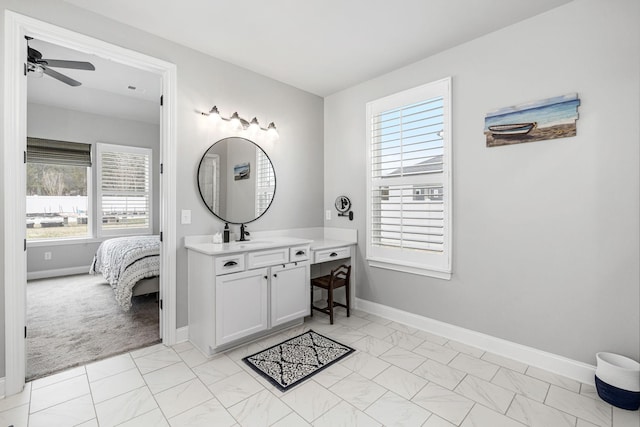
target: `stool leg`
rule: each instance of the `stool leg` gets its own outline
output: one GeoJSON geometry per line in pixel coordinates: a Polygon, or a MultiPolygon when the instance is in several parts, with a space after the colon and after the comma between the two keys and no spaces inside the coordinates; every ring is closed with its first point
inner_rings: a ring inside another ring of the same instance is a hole
{"type": "Polygon", "coordinates": [[[328,305],[330,317],[330,324],[333,325],[334,321],[334,316],[333,297],[333,287],[330,286],[328,290],[328,305]]]}
{"type": "Polygon", "coordinates": [[[345,286],[346,300],[346,305],[347,313],[347,317],[350,317],[350,283],[349,283],[345,286]]]}
{"type": "Polygon", "coordinates": [[[313,286],[314,285],[310,284],[310,315],[312,318],[313,314],[313,286]]]}

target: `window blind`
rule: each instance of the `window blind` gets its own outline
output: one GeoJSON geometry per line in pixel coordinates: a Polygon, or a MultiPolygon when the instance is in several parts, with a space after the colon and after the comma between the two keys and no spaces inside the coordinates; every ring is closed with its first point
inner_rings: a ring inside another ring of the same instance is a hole
{"type": "Polygon", "coordinates": [[[444,251],[444,207],[445,189],[443,183],[444,148],[443,131],[445,123],[443,97],[436,97],[425,101],[381,112],[371,118],[371,204],[370,208],[371,228],[370,236],[372,246],[440,252],[444,251]]]}
{"type": "Polygon", "coordinates": [[[36,138],[27,138],[27,163],[34,163],[91,167],[91,144],[36,138]]]}
{"type": "Polygon", "coordinates": [[[99,144],[98,156],[99,164],[99,212],[100,216],[99,225],[102,231],[106,230],[151,229],[151,170],[151,150],[131,147],[121,147],[99,144]]]}

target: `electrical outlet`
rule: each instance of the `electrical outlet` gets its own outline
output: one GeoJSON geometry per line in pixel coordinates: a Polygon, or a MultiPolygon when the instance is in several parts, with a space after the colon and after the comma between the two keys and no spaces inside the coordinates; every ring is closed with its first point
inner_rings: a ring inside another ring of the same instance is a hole
{"type": "Polygon", "coordinates": [[[52,253],[50,252],[44,252],[44,260],[51,260],[52,258],[52,253]]]}
{"type": "Polygon", "coordinates": [[[326,210],[325,215],[325,219],[327,220],[331,220],[331,210],[326,210]]]}

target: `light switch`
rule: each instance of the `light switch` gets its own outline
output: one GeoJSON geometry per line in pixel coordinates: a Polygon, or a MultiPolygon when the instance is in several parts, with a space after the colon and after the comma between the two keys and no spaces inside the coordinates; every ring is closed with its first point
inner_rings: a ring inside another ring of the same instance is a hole
{"type": "Polygon", "coordinates": [[[325,215],[325,219],[327,220],[331,220],[331,210],[326,210],[325,215]]]}
{"type": "Polygon", "coordinates": [[[191,210],[187,210],[183,209],[181,212],[181,224],[185,225],[186,224],[191,224],[191,210]]]}

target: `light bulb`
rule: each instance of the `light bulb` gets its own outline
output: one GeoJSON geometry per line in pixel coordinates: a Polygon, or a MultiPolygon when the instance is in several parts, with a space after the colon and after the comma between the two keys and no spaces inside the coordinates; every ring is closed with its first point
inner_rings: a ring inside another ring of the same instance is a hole
{"type": "Polygon", "coordinates": [[[275,125],[274,122],[272,122],[268,125],[267,129],[268,133],[276,135],[278,135],[278,133],[275,125]]]}
{"type": "Polygon", "coordinates": [[[230,119],[232,127],[235,129],[239,129],[241,127],[241,123],[240,118],[237,112],[234,112],[230,119]]]}
{"type": "Polygon", "coordinates": [[[213,106],[209,112],[209,116],[210,120],[215,121],[217,121],[221,118],[220,117],[219,111],[216,106],[213,106]]]}

